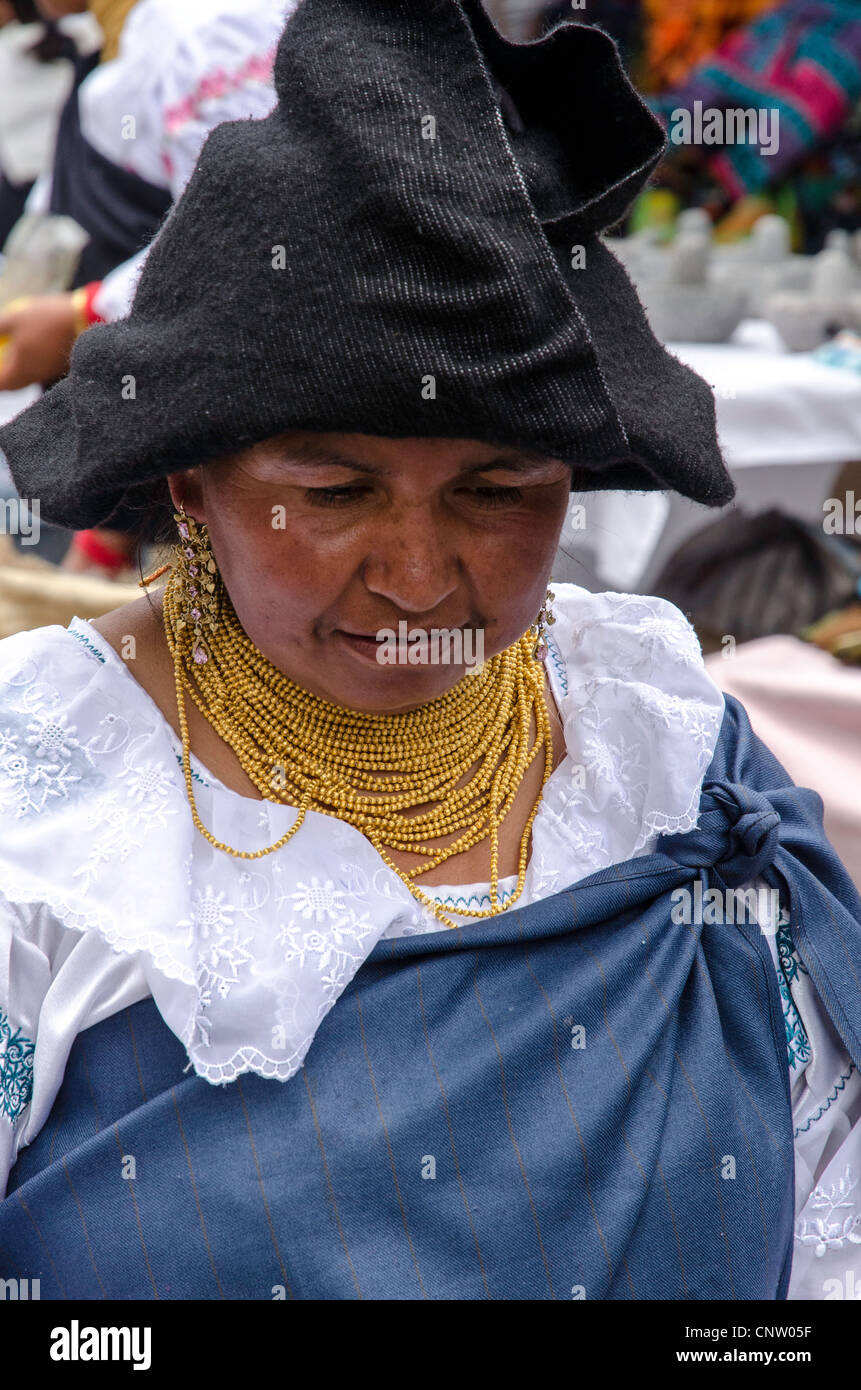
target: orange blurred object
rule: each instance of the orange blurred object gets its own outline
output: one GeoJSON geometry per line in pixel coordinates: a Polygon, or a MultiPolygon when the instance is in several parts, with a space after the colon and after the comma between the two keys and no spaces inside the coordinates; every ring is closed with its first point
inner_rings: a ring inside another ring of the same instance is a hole
{"type": "Polygon", "coordinates": [[[733,243],[749,235],[755,223],[761,216],[776,211],[773,202],[766,196],[758,194],[750,194],[741,197],[715,226],[713,232],[713,240],[719,244],[733,243]]]}
{"type": "Polygon", "coordinates": [[[749,22],[765,11],[776,7],[782,0],[643,0],[645,23],[645,42],[643,82],[652,91],[660,91],[680,85],[695,64],[715,50],[731,30],[749,22]]]}

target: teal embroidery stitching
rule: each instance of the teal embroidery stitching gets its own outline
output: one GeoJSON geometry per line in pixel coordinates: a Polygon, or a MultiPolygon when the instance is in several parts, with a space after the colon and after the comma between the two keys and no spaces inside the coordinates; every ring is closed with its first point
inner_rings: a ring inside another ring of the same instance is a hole
{"type": "Polygon", "coordinates": [[[776,942],[781,967],[788,983],[801,974],[810,976],[801,959],[796,954],[790,931],[788,922],[784,921],[779,925],[776,937],[776,942]]]}
{"type": "MultiPolygon", "coordinates": [[[[192,778],[205,787],[210,787],[211,784],[203,778],[192,768],[191,771],[192,778]]],[[[183,764],[183,754],[175,753],[176,760],[181,767],[183,764]]]]}
{"type": "Polygon", "coordinates": [[[97,647],[90,640],[85,634],[80,632],[69,626],[67,630],[74,637],[93,655],[103,664],[105,664],[106,659],[97,647]]]}
{"type": "MultiPolygon", "coordinates": [[[[480,896],[475,893],[468,898],[462,896],[453,900],[449,898],[436,900],[444,906],[454,911],[464,912],[470,909],[474,910],[492,906],[489,891],[480,896]]],[[[513,897],[513,890],[501,890],[499,894],[499,900],[503,903],[513,897]]]]}
{"type": "Polygon", "coordinates": [[[567,672],[563,661],[550,634],[545,632],[545,645],[552,660],[557,675],[560,681],[564,695],[568,696],[569,690],[567,672]]]}
{"type": "Polygon", "coordinates": [[[33,1088],[33,1061],[35,1050],[33,1042],[18,1029],[13,1032],[6,1014],[0,1009],[0,1110],[14,1123],[30,1102],[33,1088]]]}
{"type": "Polygon", "coordinates": [[[789,1066],[794,1070],[797,1065],[805,1065],[810,1061],[811,1053],[808,1039],[787,985],[783,980],[779,985],[783,1007],[785,1031],[789,1066]]]}
{"type": "Polygon", "coordinates": [[[830,1107],[836,1099],[838,1094],[843,1090],[852,1073],[856,1070],[854,1062],[850,1062],[850,1067],[846,1074],[841,1075],[832,1092],[818,1108],[814,1115],[810,1116],[804,1125],[795,1129],[794,1134],[796,1138],[810,1128],[811,1124],[817,1121],[830,1107]]]}
{"type": "Polygon", "coordinates": [[[811,1051],[808,1038],[789,988],[790,981],[808,973],[795,950],[788,922],[782,922],[778,928],[776,939],[780,968],[778,979],[782,1003],[789,1066],[791,1070],[810,1061],[811,1051]]]}

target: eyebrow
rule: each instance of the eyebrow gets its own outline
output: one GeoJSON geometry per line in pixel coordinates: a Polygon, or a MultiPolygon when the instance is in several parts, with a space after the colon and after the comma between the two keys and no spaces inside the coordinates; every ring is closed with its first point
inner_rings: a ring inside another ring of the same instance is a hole
{"type": "MultiPolygon", "coordinates": [[[[289,447],[285,456],[285,462],[309,466],[338,465],[367,475],[386,476],[392,471],[384,465],[377,465],[353,459],[340,454],[336,451],[311,441],[307,441],[289,447]]],[[[525,449],[517,452],[499,454],[489,459],[467,465],[459,471],[463,475],[498,468],[503,468],[517,472],[527,472],[551,462],[551,456],[532,450],[525,449]]]]}

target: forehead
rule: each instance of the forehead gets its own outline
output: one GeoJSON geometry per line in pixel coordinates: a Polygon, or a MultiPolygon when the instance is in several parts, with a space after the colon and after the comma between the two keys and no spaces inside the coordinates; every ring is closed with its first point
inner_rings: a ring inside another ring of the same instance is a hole
{"type": "Polygon", "coordinates": [[[267,439],[239,457],[302,467],[338,464],[368,472],[387,474],[419,470],[425,473],[466,471],[491,465],[512,467],[520,471],[532,471],[563,462],[531,448],[487,443],[479,440],[415,437],[396,438],[358,434],[296,432],[267,439]]]}

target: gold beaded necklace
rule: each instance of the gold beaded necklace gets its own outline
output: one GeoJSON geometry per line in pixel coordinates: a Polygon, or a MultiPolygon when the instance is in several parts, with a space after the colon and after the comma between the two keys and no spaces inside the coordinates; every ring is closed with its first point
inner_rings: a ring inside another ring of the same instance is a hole
{"type": "Polygon", "coordinates": [[[214,848],[242,859],[258,859],[282,847],[297,833],[308,809],[340,819],[360,830],[419,902],[448,927],[458,927],[437,901],[421,891],[415,878],[489,837],[491,908],[463,913],[483,919],[507,910],[523,891],[531,830],[554,759],[542,664],[533,656],[534,638],[527,634],[441,696],[414,710],[399,714],[374,714],[336,706],[298,686],[268,661],[243,630],[228,595],[218,576],[218,614],[202,665],[191,657],[196,641],[187,617],[183,575],[177,566],[166,584],[163,603],[164,628],[173,661],[187,795],[195,827],[214,848]],[[255,852],[237,850],[215,839],[200,821],[193,792],[184,692],[189,693],[203,716],[236,754],[242,767],[264,798],[299,808],[296,822],[276,843],[255,852]],[[529,766],[542,748],[545,763],[541,790],[521,836],[516,891],[505,905],[498,900],[498,832],[529,766]],[[421,861],[408,871],[397,866],[386,851],[409,852],[421,861]],[[451,835],[456,838],[443,847],[432,843],[451,835]],[[534,712],[537,736],[529,745],[534,712]]]}

